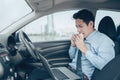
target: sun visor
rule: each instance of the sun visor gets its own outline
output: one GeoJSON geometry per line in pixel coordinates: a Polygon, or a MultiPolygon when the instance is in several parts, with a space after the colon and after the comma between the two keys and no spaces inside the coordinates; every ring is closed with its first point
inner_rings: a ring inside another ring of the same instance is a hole
{"type": "Polygon", "coordinates": [[[48,10],[53,7],[54,3],[54,0],[26,0],[28,4],[29,4],[32,9],[33,7],[33,10],[38,11],[44,11],[48,10]]]}

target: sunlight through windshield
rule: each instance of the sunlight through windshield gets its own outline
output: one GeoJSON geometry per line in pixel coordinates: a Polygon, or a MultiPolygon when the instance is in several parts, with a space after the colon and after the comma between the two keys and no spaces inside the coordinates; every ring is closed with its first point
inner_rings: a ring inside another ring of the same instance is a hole
{"type": "Polygon", "coordinates": [[[25,0],[1,0],[0,3],[0,31],[4,29],[15,22],[16,21],[23,17],[24,16],[32,11],[32,9],[26,4],[25,0]]]}

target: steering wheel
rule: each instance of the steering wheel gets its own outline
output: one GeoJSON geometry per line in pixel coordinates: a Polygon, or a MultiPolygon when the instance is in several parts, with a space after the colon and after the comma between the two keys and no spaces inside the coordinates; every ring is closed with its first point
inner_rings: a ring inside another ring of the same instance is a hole
{"type": "Polygon", "coordinates": [[[25,32],[21,31],[19,33],[19,37],[20,41],[26,48],[29,53],[33,59],[37,60],[38,58],[35,47],[25,32]]]}

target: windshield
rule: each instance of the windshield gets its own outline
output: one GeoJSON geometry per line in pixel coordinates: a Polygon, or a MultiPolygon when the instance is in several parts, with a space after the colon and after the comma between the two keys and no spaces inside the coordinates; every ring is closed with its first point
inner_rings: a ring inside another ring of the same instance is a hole
{"type": "Polygon", "coordinates": [[[4,29],[18,20],[32,11],[32,10],[27,4],[25,1],[26,0],[0,0],[0,31],[2,31],[4,29]]]}

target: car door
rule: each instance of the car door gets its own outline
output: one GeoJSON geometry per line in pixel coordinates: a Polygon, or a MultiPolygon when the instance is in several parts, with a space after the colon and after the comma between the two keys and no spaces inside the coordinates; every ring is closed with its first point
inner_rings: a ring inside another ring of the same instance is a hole
{"type": "Polygon", "coordinates": [[[72,18],[73,13],[77,12],[76,11],[76,10],[72,11],[68,11],[60,12],[44,16],[27,25],[23,28],[20,30],[23,30],[29,37],[35,46],[38,51],[46,58],[51,66],[51,67],[62,66],[67,66],[70,61],[71,63],[71,59],[69,57],[69,53],[70,41],[72,34],[76,32],[75,23],[74,25],[74,20],[72,18]],[[67,17],[64,17],[65,16],[67,17]]]}
{"type": "Polygon", "coordinates": [[[71,63],[71,58],[70,60],[68,52],[69,50],[70,44],[70,40],[65,40],[61,41],[56,41],[42,42],[38,42],[34,43],[35,46],[37,50],[39,50],[42,55],[46,58],[51,66],[52,67],[63,66],[67,66],[70,61],[71,63]]]}

